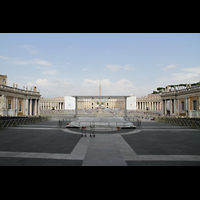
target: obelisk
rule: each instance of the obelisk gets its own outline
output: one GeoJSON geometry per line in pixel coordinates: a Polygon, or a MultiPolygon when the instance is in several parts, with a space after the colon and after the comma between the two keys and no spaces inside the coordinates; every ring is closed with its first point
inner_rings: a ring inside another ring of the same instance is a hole
{"type": "Polygon", "coordinates": [[[99,101],[99,112],[101,112],[101,83],[100,81],[99,90],[99,98],[100,96],[99,101]]]}

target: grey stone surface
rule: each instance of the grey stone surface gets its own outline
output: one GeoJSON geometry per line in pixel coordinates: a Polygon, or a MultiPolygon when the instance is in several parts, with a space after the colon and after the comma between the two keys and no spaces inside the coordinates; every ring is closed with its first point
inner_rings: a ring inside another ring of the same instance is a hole
{"type": "MultiPolygon", "coordinates": [[[[17,127],[7,128],[3,130],[0,130],[0,151],[26,152],[43,153],[62,153],[67,154],[71,153],[74,148],[74,147],[79,141],[81,137],[79,135],[67,133],[57,129],[55,125],[55,128],[51,127],[51,129],[50,130],[48,126],[52,126],[53,121],[47,121],[44,128],[42,129],[34,129],[30,126],[21,126],[17,127]],[[31,129],[27,129],[27,127],[29,128],[31,129]]],[[[33,128],[37,128],[36,124],[34,124],[33,128]]]]}
{"type": "MultiPolygon", "coordinates": [[[[200,166],[200,130],[196,129],[190,129],[186,127],[176,126],[169,124],[152,121],[146,122],[142,122],[142,129],[107,132],[104,131],[94,137],[89,137],[89,133],[86,137],[81,137],[81,132],[65,129],[57,128],[57,121],[47,121],[45,122],[37,123],[15,127],[11,127],[0,131],[0,165],[29,166],[60,166],[64,165],[81,166],[151,166],[200,166]]],[[[108,118],[93,118],[100,121],[109,120],[108,118]]],[[[110,120],[112,121],[117,119],[111,118],[110,120]]]]}
{"type": "Polygon", "coordinates": [[[149,129],[144,131],[143,128],[139,133],[127,135],[123,135],[123,137],[129,145],[133,148],[137,155],[200,155],[200,131],[198,130],[190,129],[186,129],[182,128],[182,131],[179,126],[179,131],[174,131],[174,129],[170,129],[163,131],[164,130],[157,131],[149,129]]]}
{"type": "Polygon", "coordinates": [[[103,134],[102,135],[98,135],[98,137],[91,138],[90,141],[85,157],[83,162],[83,166],[125,166],[127,165],[115,141],[112,136],[113,135],[103,134]]]}
{"type": "Polygon", "coordinates": [[[81,160],[63,160],[45,159],[27,158],[20,158],[0,157],[0,166],[81,166],[83,161],[81,160]]]}
{"type": "Polygon", "coordinates": [[[127,161],[127,165],[130,166],[200,166],[200,162],[192,161],[127,161]]]}

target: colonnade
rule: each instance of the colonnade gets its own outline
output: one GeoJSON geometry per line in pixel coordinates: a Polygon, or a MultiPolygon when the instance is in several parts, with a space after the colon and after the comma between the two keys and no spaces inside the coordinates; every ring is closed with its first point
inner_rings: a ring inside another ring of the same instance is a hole
{"type": "Polygon", "coordinates": [[[26,99],[26,114],[29,115],[40,115],[40,99],[26,99]]]}
{"type": "Polygon", "coordinates": [[[22,116],[36,115],[40,115],[40,111],[39,107],[40,103],[40,99],[38,98],[31,98],[29,97],[25,98],[13,96],[7,96],[3,95],[1,98],[3,102],[2,101],[1,115],[6,116],[22,116]]]}
{"type": "Polygon", "coordinates": [[[162,110],[162,105],[161,101],[150,101],[142,102],[138,101],[140,102],[136,102],[136,109],[139,110],[146,110],[148,106],[149,111],[150,110],[162,110]]]}
{"type": "Polygon", "coordinates": [[[64,110],[65,106],[64,107],[64,102],[41,102],[40,109],[43,110],[53,110],[51,109],[60,110],[64,110]]]}

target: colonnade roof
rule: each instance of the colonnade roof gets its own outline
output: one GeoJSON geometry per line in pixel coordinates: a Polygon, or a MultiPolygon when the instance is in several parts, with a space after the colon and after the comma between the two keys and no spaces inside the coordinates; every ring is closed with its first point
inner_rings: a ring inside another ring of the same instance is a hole
{"type": "Polygon", "coordinates": [[[79,99],[124,99],[128,97],[132,97],[130,95],[126,96],[110,96],[112,95],[106,96],[94,96],[90,95],[92,96],[71,96],[76,98],[79,99]]]}

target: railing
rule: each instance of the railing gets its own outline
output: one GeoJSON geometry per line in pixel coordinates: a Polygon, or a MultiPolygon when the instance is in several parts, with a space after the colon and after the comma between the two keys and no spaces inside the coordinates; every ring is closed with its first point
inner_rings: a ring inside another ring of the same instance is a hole
{"type": "Polygon", "coordinates": [[[5,90],[12,91],[17,91],[21,93],[36,94],[40,95],[40,92],[38,92],[30,90],[19,89],[19,88],[9,86],[1,84],[0,83],[0,88],[7,89],[5,90]]]}
{"type": "Polygon", "coordinates": [[[75,118],[71,117],[67,117],[69,118],[65,118],[63,119],[58,121],[58,123],[57,127],[60,128],[64,128],[73,120],[75,120],[75,118]]]}
{"type": "Polygon", "coordinates": [[[174,90],[164,91],[160,92],[164,94],[167,93],[171,92],[174,93],[181,91],[179,92],[184,91],[185,91],[193,89],[200,87],[200,85],[192,85],[194,86],[181,88],[174,90]]]}
{"type": "Polygon", "coordinates": [[[169,123],[181,126],[186,126],[191,128],[195,128],[199,129],[200,127],[200,121],[192,119],[187,118],[189,119],[187,119],[167,117],[156,117],[155,120],[162,122],[169,123]]]}
{"type": "Polygon", "coordinates": [[[84,127],[89,130],[91,129],[100,130],[115,130],[119,129],[134,128],[141,128],[141,122],[139,119],[135,119],[133,118],[126,122],[108,122],[90,121],[75,121],[75,119],[73,118],[65,118],[67,119],[59,120],[58,123],[57,127],[62,128],[66,128],[67,125],[69,125],[69,128],[74,128],[72,127],[80,128],[84,127]],[[70,123],[71,121],[71,125],[70,123]]]}
{"type": "Polygon", "coordinates": [[[0,129],[2,129],[6,127],[13,127],[21,125],[26,124],[32,123],[39,122],[46,120],[50,120],[50,118],[48,117],[44,117],[38,116],[40,117],[33,116],[35,117],[1,117],[0,120],[0,129]]]}

